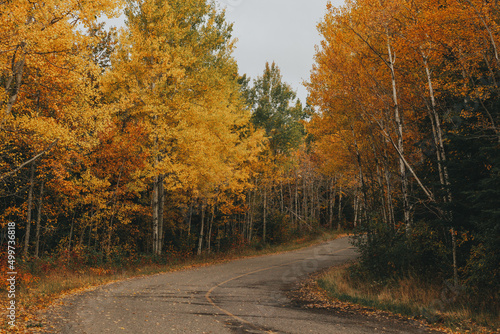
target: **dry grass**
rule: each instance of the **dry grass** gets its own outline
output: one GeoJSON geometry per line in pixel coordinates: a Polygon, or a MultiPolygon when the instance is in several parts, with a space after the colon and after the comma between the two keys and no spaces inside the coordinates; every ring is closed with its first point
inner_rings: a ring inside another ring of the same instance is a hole
{"type": "Polygon", "coordinates": [[[336,267],[324,274],[318,281],[319,285],[328,292],[330,296],[343,302],[348,302],[386,311],[416,319],[424,319],[438,328],[445,328],[456,333],[500,333],[500,321],[498,313],[491,310],[483,310],[473,307],[473,303],[468,298],[463,291],[454,289],[451,285],[426,282],[414,277],[410,277],[384,282],[376,282],[365,279],[353,278],[349,272],[349,265],[336,267]]]}

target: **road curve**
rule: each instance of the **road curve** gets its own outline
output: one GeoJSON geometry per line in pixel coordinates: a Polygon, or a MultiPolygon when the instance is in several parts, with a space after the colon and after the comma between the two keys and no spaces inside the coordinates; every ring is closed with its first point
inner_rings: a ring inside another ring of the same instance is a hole
{"type": "Polygon", "coordinates": [[[222,264],[141,278],[105,285],[95,290],[66,298],[62,305],[49,313],[49,319],[55,327],[52,333],[89,333],[149,333],[211,333],[215,334],[248,333],[321,333],[427,333],[425,329],[414,324],[360,315],[355,316],[332,312],[305,310],[295,306],[285,297],[284,290],[292,284],[311,273],[355,258],[358,254],[345,237],[313,247],[286,253],[237,260],[222,264]]]}

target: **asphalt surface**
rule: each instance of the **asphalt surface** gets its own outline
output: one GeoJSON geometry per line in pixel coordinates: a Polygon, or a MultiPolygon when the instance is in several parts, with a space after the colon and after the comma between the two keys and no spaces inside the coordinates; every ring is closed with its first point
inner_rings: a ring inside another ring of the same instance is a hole
{"type": "Polygon", "coordinates": [[[193,333],[233,334],[238,333],[319,333],[427,333],[426,329],[415,323],[371,316],[346,314],[332,311],[303,309],[286,298],[286,290],[313,272],[354,259],[357,255],[356,251],[349,243],[346,237],[317,246],[292,252],[232,261],[227,263],[124,281],[103,286],[95,290],[65,298],[63,304],[50,312],[49,319],[55,328],[52,333],[135,333],[193,333]]]}

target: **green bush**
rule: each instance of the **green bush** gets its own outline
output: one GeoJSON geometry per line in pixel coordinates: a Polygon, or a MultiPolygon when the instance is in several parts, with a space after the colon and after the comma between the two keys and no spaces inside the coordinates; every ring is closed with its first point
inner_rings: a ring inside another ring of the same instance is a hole
{"type": "Polygon", "coordinates": [[[439,234],[428,225],[420,222],[414,225],[411,233],[407,234],[404,228],[396,229],[381,223],[373,223],[366,229],[353,237],[353,244],[360,250],[360,270],[377,280],[383,280],[395,277],[401,277],[415,274],[421,277],[434,277],[442,275],[449,271],[450,266],[446,264],[448,251],[439,238],[439,234]]]}

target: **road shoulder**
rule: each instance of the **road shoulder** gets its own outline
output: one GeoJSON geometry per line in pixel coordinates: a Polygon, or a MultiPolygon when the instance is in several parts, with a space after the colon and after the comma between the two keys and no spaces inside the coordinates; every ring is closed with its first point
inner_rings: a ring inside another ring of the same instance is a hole
{"type": "Polygon", "coordinates": [[[291,302],[292,307],[298,308],[310,312],[318,312],[328,314],[334,314],[341,317],[357,319],[361,322],[368,321],[380,322],[381,327],[404,327],[408,328],[408,333],[448,333],[432,328],[425,320],[413,319],[408,318],[389,312],[379,310],[351,303],[343,302],[329,296],[327,292],[320,287],[317,282],[318,278],[329,269],[325,269],[309,275],[307,278],[286,287],[284,293],[291,302]]]}

